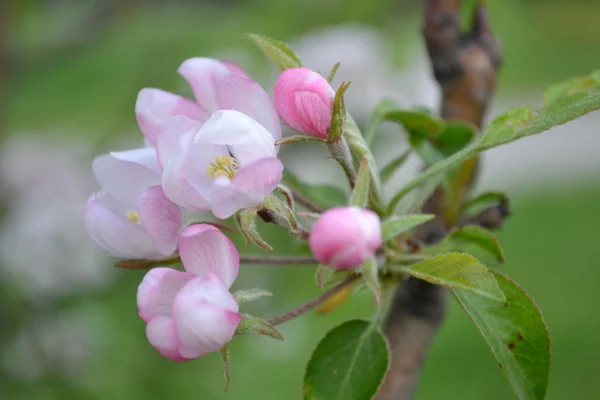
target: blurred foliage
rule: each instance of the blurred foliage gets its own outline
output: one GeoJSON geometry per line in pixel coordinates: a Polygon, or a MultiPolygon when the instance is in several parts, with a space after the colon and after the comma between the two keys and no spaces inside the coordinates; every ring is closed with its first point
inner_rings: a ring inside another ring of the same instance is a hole
{"type": "MultiPolygon", "coordinates": [[[[318,0],[124,1],[13,0],[13,20],[10,47],[10,69],[7,132],[12,135],[23,131],[80,136],[101,147],[119,135],[134,141],[136,131],[133,104],[140,88],[150,86],[182,93],[190,93],[175,71],[183,59],[198,55],[241,56],[247,69],[265,78],[268,69],[266,60],[240,35],[245,32],[258,32],[284,40],[316,28],[355,21],[376,26],[385,33],[399,67],[421,46],[419,34],[420,3],[412,0],[318,0]]],[[[124,271],[108,290],[60,299],[54,311],[63,312],[89,306],[108,311],[95,319],[96,349],[88,367],[70,381],[53,372],[33,382],[0,373],[0,397],[10,399],[196,399],[279,399],[300,398],[305,365],[314,346],[328,329],[350,317],[363,318],[369,316],[374,303],[369,293],[358,296],[325,318],[313,313],[280,327],[285,339],[282,343],[259,337],[239,337],[232,343],[230,393],[222,395],[223,381],[219,357],[216,353],[188,363],[174,363],[159,356],[143,338],[144,324],[137,316],[135,293],[143,272],[124,271]]],[[[498,237],[506,253],[507,265],[501,268],[528,290],[543,311],[553,336],[553,362],[549,399],[600,399],[600,388],[592,366],[600,349],[595,338],[600,326],[596,283],[600,278],[596,262],[596,228],[600,223],[600,190],[581,190],[563,194],[547,193],[526,197],[511,194],[514,214],[498,237]]],[[[488,2],[494,26],[503,43],[506,56],[499,87],[521,90],[540,88],[575,75],[585,75],[600,65],[600,31],[598,1],[505,0],[488,2]]],[[[478,332],[453,302],[451,314],[430,351],[416,399],[458,398],[468,400],[513,398],[510,390],[478,332]]],[[[235,288],[262,287],[276,296],[243,307],[262,316],[274,315],[317,294],[313,267],[244,267],[235,288]]],[[[0,342],[7,331],[15,328],[30,306],[15,287],[3,286],[0,295],[0,342]]],[[[265,240],[291,252],[302,250],[283,240],[277,227],[264,227],[265,240]]]]}

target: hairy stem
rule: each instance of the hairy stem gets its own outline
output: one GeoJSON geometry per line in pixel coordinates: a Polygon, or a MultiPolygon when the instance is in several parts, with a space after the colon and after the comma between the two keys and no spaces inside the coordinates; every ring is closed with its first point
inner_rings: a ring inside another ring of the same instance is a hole
{"type": "Polygon", "coordinates": [[[262,256],[240,255],[240,263],[251,264],[266,264],[270,265],[287,264],[313,264],[317,263],[317,260],[310,256],[262,256]]]}
{"type": "Polygon", "coordinates": [[[356,182],[356,178],[357,174],[353,164],[352,158],[348,144],[343,136],[334,142],[328,144],[329,151],[331,155],[340,165],[344,171],[348,179],[351,188],[354,188],[356,182]]]}
{"type": "Polygon", "coordinates": [[[295,318],[318,306],[323,303],[338,292],[353,284],[356,281],[362,277],[359,275],[352,275],[343,281],[324,292],[320,295],[306,303],[292,310],[267,321],[272,325],[278,325],[295,318]]]}

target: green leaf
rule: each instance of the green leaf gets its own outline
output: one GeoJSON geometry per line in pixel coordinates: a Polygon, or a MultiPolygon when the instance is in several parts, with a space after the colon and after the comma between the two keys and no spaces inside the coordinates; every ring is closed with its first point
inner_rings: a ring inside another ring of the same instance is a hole
{"type": "Polygon", "coordinates": [[[258,211],[256,207],[251,207],[240,210],[234,215],[234,219],[245,240],[247,246],[250,242],[260,247],[273,251],[273,248],[266,242],[262,238],[256,228],[255,219],[258,211]]]}
{"type": "Polygon", "coordinates": [[[342,82],[335,94],[331,121],[328,134],[327,141],[330,143],[337,141],[343,133],[344,125],[347,115],[344,96],[350,85],[350,82],[342,82]]]}
{"type": "Polygon", "coordinates": [[[329,73],[327,77],[328,82],[331,84],[331,83],[335,77],[336,74],[339,68],[341,63],[339,62],[337,62],[332,68],[329,73]]]}
{"type": "Polygon", "coordinates": [[[477,216],[482,212],[491,207],[497,206],[506,202],[507,202],[508,198],[505,193],[499,192],[485,192],[468,201],[463,207],[462,213],[466,216],[471,217],[477,216]]]}
{"type": "Polygon", "coordinates": [[[336,187],[327,185],[310,185],[301,181],[292,173],[289,170],[285,169],[283,173],[283,180],[287,186],[309,198],[321,208],[326,209],[342,205],[346,205],[348,196],[340,189],[336,187]]]}
{"type": "Polygon", "coordinates": [[[487,299],[462,290],[453,290],[454,294],[463,308],[473,321],[490,347],[502,370],[520,400],[542,400],[546,397],[551,361],[549,332],[540,310],[526,292],[513,281],[504,275],[496,271],[492,271],[499,286],[506,296],[506,302],[487,299]]]}
{"type": "Polygon", "coordinates": [[[241,304],[253,301],[266,296],[273,296],[270,292],[260,289],[256,289],[238,290],[233,294],[238,304],[241,304]]]}
{"type": "Polygon", "coordinates": [[[415,151],[429,166],[445,159],[464,148],[476,137],[477,129],[473,124],[461,121],[452,121],[445,124],[442,131],[437,137],[433,138],[423,136],[413,135],[409,137],[409,142],[415,151]]]}
{"type": "Polygon", "coordinates": [[[330,330],[316,347],[308,363],[304,378],[304,400],[365,400],[372,399],[376,394],[389,368],[390,357],[388,344],[383,335],[377,330],[375,325],[363,320],[350,320],[330,330]]]}
{"type": "Polygon", "coordinates": [[[412,214],[414,215],[394,216],[390,217],[382,222],[381,228],[382,232],[382,239],[384,242],[395,237],[401,233],[408,231],[415,227],[435,218],[435,215],[427,214],[412,214]]]}
{"type": "Polygon", "coordinates": [[[436,189],[441,184],[443,177],[442,173],[439,175],[434,177],[423,182],[421,186],[418,189],[415,197],[411,202],[401,203],[399,207],[395,210],[396,214],[400,215],[407,214],[414,212],[421,209],[426,201],[431,197],[436,189]]]}
{"type": "Polygon", "coordinates": [[[298,226],[294,210],[292,210],[288,203],[281,200],[272,194],[266,196],[261,205],[259,206],[261,218],[267,222],[276,224],[288,230],[291,234],[295,235],[298,230],[298,226]]]}
{"type": "Polygon", "coordinates": [[[364,208],[367,204],[369,193],[370,177],[370,173],[367,159],[363,157],[357,176],[356,183],[350,198],[349,205],[364,208]]]}
{"type": "Polygon", "coordinates": [[[486,265],[496,265],[505,263],[505,256],[500,244],[492,232],[482,227],[473,225],[453,229],[443,241],[429,247],[424,251],[428,254],[438,254],[450,252],[459,252],[468,254],[473,256],[486,265]]]}
{"type": "Polygon", "coordinates": [[[271,38],[267,36],[258,34],[247,34],[247,37],[254,42],[273,63],[282,70],[302,66],[302,62],[295,52],[288,47],[285,43],[271,38]]]}
{"type": "Polygon", "coordinates": [[[392,213],[402,198],[428,179],[440,173],[474,155],[485,150],[545,131],[555,126],[563,124],[600,108],[600,70],[588,77],[572,79],[561,84],[550,87],[546,92],[546,102],[535,111],[527,107],[522,107],[511,110],[500,116],[490,123],[480,139],[445,159],[434,164],[422,173],[410,181],[393,197],[388,206],[388,214],[392,213]]]}
{"type": "Polygon", "coordinates": [[[410,266],[394,266],[393,270],[400,270],[412,276],[426,281],[435,284],[451,288],[456,288],[466,290],[481,296],[495,300],[505,301],[505,297],[494,277],[491,270],[476,259],[470,255],[458,253],[447,253],[430,258],[410,266]]]}
{"type": "Polygon", "coordinates": [[[259,334],[271,337],[278,340],[283,340],[283,336],[278,332],[276,328],[267,321],[246,314],[242,314],[242,319],[241,319],[235,332],[236,335],[244,335],[248,334],[253,333],[259,334]]]}
{"type": "Polygon", "coordinates": [[[409,148],[403,153],[389,162],[389,163],[382,168],[380,173],[382,184],[386,184],[391,179],[393,175],[397,170],[399,168],[403,165],[412,153],[412,148],[409,148]]]}
{"type": "Polygon", "coordinates": [[[346,140],[355,159],[360,160],[366,157],[370,171],[370,183],[371,189],[369,197],[369,203],[372,209],[379,214],[382,214],[384,209],[383,202],[383,191],[378,168],[374,157],[369,147],[352,117],[348,114],[345,122],[343,135],[346,140]]]}
{"type": "Polygon", "coordinates": [[[320,264],[317,268],[315,275],[315,282],[319,289],[323,289],[326,284],[332,279],[336,271],[334,269],[322,264],[320,264]]]}
{"type": "Polygon", "coordinates": [[[378,307],[380,306],[381,294],[381,285],[378,273],[378,265],[375,257],[371,257],[367,259],[361,268],[365,281],[367,287],[374,294],[377,306],[378,307]]]}

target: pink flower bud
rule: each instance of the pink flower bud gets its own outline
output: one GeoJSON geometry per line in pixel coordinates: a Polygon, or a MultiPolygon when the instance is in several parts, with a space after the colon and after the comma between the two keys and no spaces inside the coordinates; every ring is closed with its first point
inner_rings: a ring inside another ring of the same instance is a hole
{"type": "Polygon", "coordinates": [[[374,212],[356,207],[337,207],[323,213],[312,229],[309,239],[309,243],[312,253],[319,262],[333,267],[338,270],[348,269],[360,267],[382,245],[380,219],[374,212]]]}
{"type": "Polygon", "coordinates": [[[275,106],[282,120],[290,127],[295,130],[314,137],[327,138],[332,116],[335,92],[326,79],[319,74],[306,67],[286,69],[279,77],[275,85],[274,94],[275,106]]]}

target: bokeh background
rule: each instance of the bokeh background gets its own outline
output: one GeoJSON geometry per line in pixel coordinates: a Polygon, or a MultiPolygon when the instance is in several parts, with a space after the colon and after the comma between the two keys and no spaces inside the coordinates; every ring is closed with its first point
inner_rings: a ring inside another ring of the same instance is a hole
{"type": "MultiPolygon", "coordinates": [[[[232,346],[230,393],[224,395],[220,360],[216,353],[182,365],[162,358],[146,342],[143,323],[136,314],[135,292],[144,272],[118,270],[86,240],[82,226],[82,206],[96,186],[89,167],[93,157],[111,149],[126,149],[142,144],[135,121],[134,104],[139,89],[150,86],[190,95],[190,91],[175,70],[184,59],[195,56],[212,56],[238,62],[270,90],[277,73],[241,34],[255,31],[290,42],[310,67],[326,72],[336,61],[341,61],[340,78],[353,80],[347,99],[352,114],[362,123],[379,97],[390,96],[406,106],[423,105],[436,109],[438,92],[433,82],[420,35],[421,1],[411,0],[4,0],[0,6],[0,344],[0,399],[295,399],[300,398],[303,368],[319,338],[332,326],[349,317],[368,317],[374,306],[370,296],[361,294],[328,316],[309,315],[282,326],[283,344],[264,337],[237,337],[232,346]]],[[[600,323],[598,228],[600,224],[600,114],[594,113],[578,121],[488,153],[479,189],[506,190],[512,199],[513,214],[499,236],[508,258],[504,271],[522,284],[542,309],[552,334],[553,358],[549,399],[600,399],[600,381],[597,377],[600,323]]],[[[547,85],[600,68],[600,5],[597,0],[489,0],[488,4],[494,28],[504,44],[505,60],[490,117],[517,105],[535,105],[547,85]]],[[[429,354],[416,399],[512,399],[513,395],[485,343],[455,303],[429,354]]],[[[248,306],[246,312],[268,317],[300,304],[318,292],[313,282],[314,267],[272,267],[246,266],[235,287],[263,287],[275,296],[248,306]]],[[[311,145],[282,152],[282,156],[302,179],[339,183],[340,173],[311,145]]],[[[400,129],[385,126],[375,150],[383,164],[406,145],[400,129]]],[[[281,239],[280,230],[261,227],[267,240],[283,252],[303,251],[296,245],[281,239]]],[[[390,194],[420,166],[414,159],[387,188],[390,194]]]]}

